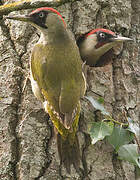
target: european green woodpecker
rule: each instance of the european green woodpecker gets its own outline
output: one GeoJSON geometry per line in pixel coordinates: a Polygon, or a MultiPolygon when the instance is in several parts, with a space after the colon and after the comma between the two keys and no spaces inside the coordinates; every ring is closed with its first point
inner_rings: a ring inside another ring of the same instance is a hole
{"type": "Polygon", "coordinates": [[[117,35],[113,32],[109,30],[105,29],[96,29],[89,32],[82,36],[78,39],[77,44],[78,44],[82,60],[88,65],[92,67],[94,66],[97,67],[105,66],[105,65],[109,64],[112,59],[113,53],[117,50],[117,46],[121,46],[123,41],[129,41],[133,39],[131,39],[126,37],[122,37],[117,35]]]}
{"type": "Polygon", "coordinates": [[[82,63],[78,48],[75,42],[71,37],[68,32],[66,25],[60,13],[54,9],[46,7],[42,7],[33,11],[29,15],[22,16],[6,17],[10,19],[18,20],[28,22],[37,28],[41,31],[41,36],[38,42],[34,47],[32,51],[31,58],[30,66],[31,82],[33,92],[36,97],[43,102],[48,102],[45,105],[45,110],[48,112],[53,123],[58,132],[57,136],[58,146],[58,150],[61,164],[65,164],[64,165],[68,173],[70,173],[72,163],[76,169],[79,170],[80,156],[78,139],[76,134],[77,130],[80,112],[80,99],[85,94],[86,84],[84,76],[82,72],[82,63]]]}

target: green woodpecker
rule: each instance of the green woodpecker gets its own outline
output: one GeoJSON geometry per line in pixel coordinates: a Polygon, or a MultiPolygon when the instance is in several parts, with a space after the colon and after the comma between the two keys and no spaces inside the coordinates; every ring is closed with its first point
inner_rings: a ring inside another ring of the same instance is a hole
{"type": "Polygon", "coordinates": [[[109,64],[112,59],[112,57],[115,50],[116,55],[117,53],[117,48],[119,48],[122,44],[122,42],[132,40],[132,39],[126,37],[122,37],[117,35],[113,32],[109,30],[105,29],[95,29],[86,34],[82,36],[78,39],[77,44],[78,44],[82,60],[88,65],[92,67],[94,66],[97,67],[105,66],[105,65],[109,64]]]}
{"type": "Polygon", "coordinates": [[[72,163],[76,169],[79,169],[80,158],[79,145],[77,135],[78,122],[80,113],[80,98],[84,95],[86,87],[85,79],[82,70],[82,63],[78,48],[75,42],[71,37],[68,32],[66,25],[62,17],[59,12],[52,8],[43,7],[33,11],[29,15],[22,16],[6,17],[10,19],[18,20],[28,22],[37,28],[41,31],[41,36],[38,42],[34,47],[32,51],[31,58],[30,66],[31,82],[33,92],[36,97],[43,102],[45,106],[45,110],[48,112],[53,123],[58,132],[57,137],[58,150],[61,164],[63,164],[69,174],[72,163]]]}

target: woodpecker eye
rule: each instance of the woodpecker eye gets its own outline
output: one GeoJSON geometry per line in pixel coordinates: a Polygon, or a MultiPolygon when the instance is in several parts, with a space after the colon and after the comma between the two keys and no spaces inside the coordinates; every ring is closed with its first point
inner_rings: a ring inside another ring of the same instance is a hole
{"type": "Polygon", "coordinates": [[[31,13],[31,15],[30,15],[32,18],[33,23],[43,28],[47,28],[47,26],[45,24],[47,15],[48,15],[47,11],[38,11],[40,12],[31,13]]]}
{"type": "Polygon", "coordinates": [[[103,39],[105,38],[105,34],[104,33],[100,33],[100,38],[104,38],[103,39]]]}
{"type": "Polygon", "coordinates": [[[44,12],[40,12],[39,15],[40,18],[42,18],[46,15],[45,14],[44,12]]]}

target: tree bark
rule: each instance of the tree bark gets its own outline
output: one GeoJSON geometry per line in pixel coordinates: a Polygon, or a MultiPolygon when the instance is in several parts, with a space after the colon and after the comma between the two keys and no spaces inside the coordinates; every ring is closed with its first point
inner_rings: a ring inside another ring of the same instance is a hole
{"type": "MultiPolygon", "coordinates": [[[[113,148],[105,141],[99,142],[94,145],[90,145],[90,138],[86,131],[87,123],[92,120],[95,120],[98,112],[91,110],[88,103],[84,100],[82,102],[82,108],[79,132],[79,137],[82,155],[81,173],[77,173],[73,167],[71,176],[67,174],[64,168],[59,166],[59,161],[54,134],[53,126],[48,116],[44,111],[41,104],[34,96],[31,90],[30,80],[28,80],[23,92],[23,87],[29,71],[29,60],[32,48],[39,38],[40,33],[30,25],[20,22],[0,19],[0,50],[1,54],[0,59],[0,179],[5,180],[58,180],[62,179],[81,180],[131,180],[135,179],[134,168],[132,165],[126,162],[119,161],[113,152],[113,148]]],[[[101,95],[105,100],[105,107],[113,116],[116,120],[123,121],[121,110],[125,107],[129,116],[135,121],[140,123],[140,71],[140,43],[140,5],[139,0],[112,0],[108,1],[100,0],[82,0],[76,2],[66,3],[56,8],[63,15],[68,26],[76,37],[89,31],[96,28],[103,27],[122,34],[127,37],[131,37],[135,41],[125,43],[122,51],[119,55],[114,57],[113,63],[104,67],[98,68],[87,68],[87,81],[88,85],[87,94],[98,97],[95,93],[101,95]]],[[[32,10],[13,11],[12,14],[26,14],[32,10]]],[[[2,1],[3,4],[7,1],[2,1]]]]}

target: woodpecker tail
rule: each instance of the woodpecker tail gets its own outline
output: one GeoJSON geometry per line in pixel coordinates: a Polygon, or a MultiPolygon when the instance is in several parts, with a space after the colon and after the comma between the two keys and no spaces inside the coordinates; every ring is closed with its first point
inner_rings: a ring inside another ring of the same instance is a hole
{"type": "Polygon", "coordinates": [[[81,160],[80,153],[79,143],[78,138],[76,133],[74,140],[73,138],[73,141],[71,141],[71,134],[70,134],[64,139],[58,132],[57,137],[57,142],[58,152],[60,160],[60,164],[64,166],[69,174],[71,173],[71,167],[72,163],[73,165],[77,172],[78,170],[79,172],[80,162],[80,158],[81,160]]]}
{"type": "MultiPolygon", "coordinates": [[[[80,113],[80,101],[78,104],[73,122],[72,121],[71,128],[69,129],[67,129],[62,122],[61,117],[60,119],[59,114],[54,111],[52,107],[48,101],[47,106],[47,110],[49,114],[54,125],[58,132],[57,136],[57,140],[58,152],[60,159],[61,166],[63,164],[69,174],[70,174],[71,170],[71,166],[73,163],[73,165],[77,171],[79,170],[80,162],[80,152],[78,139],[77,134],[78,125],[80,113]]],[[[67,124],[67,121],[66,122],[67,124]]]]}

